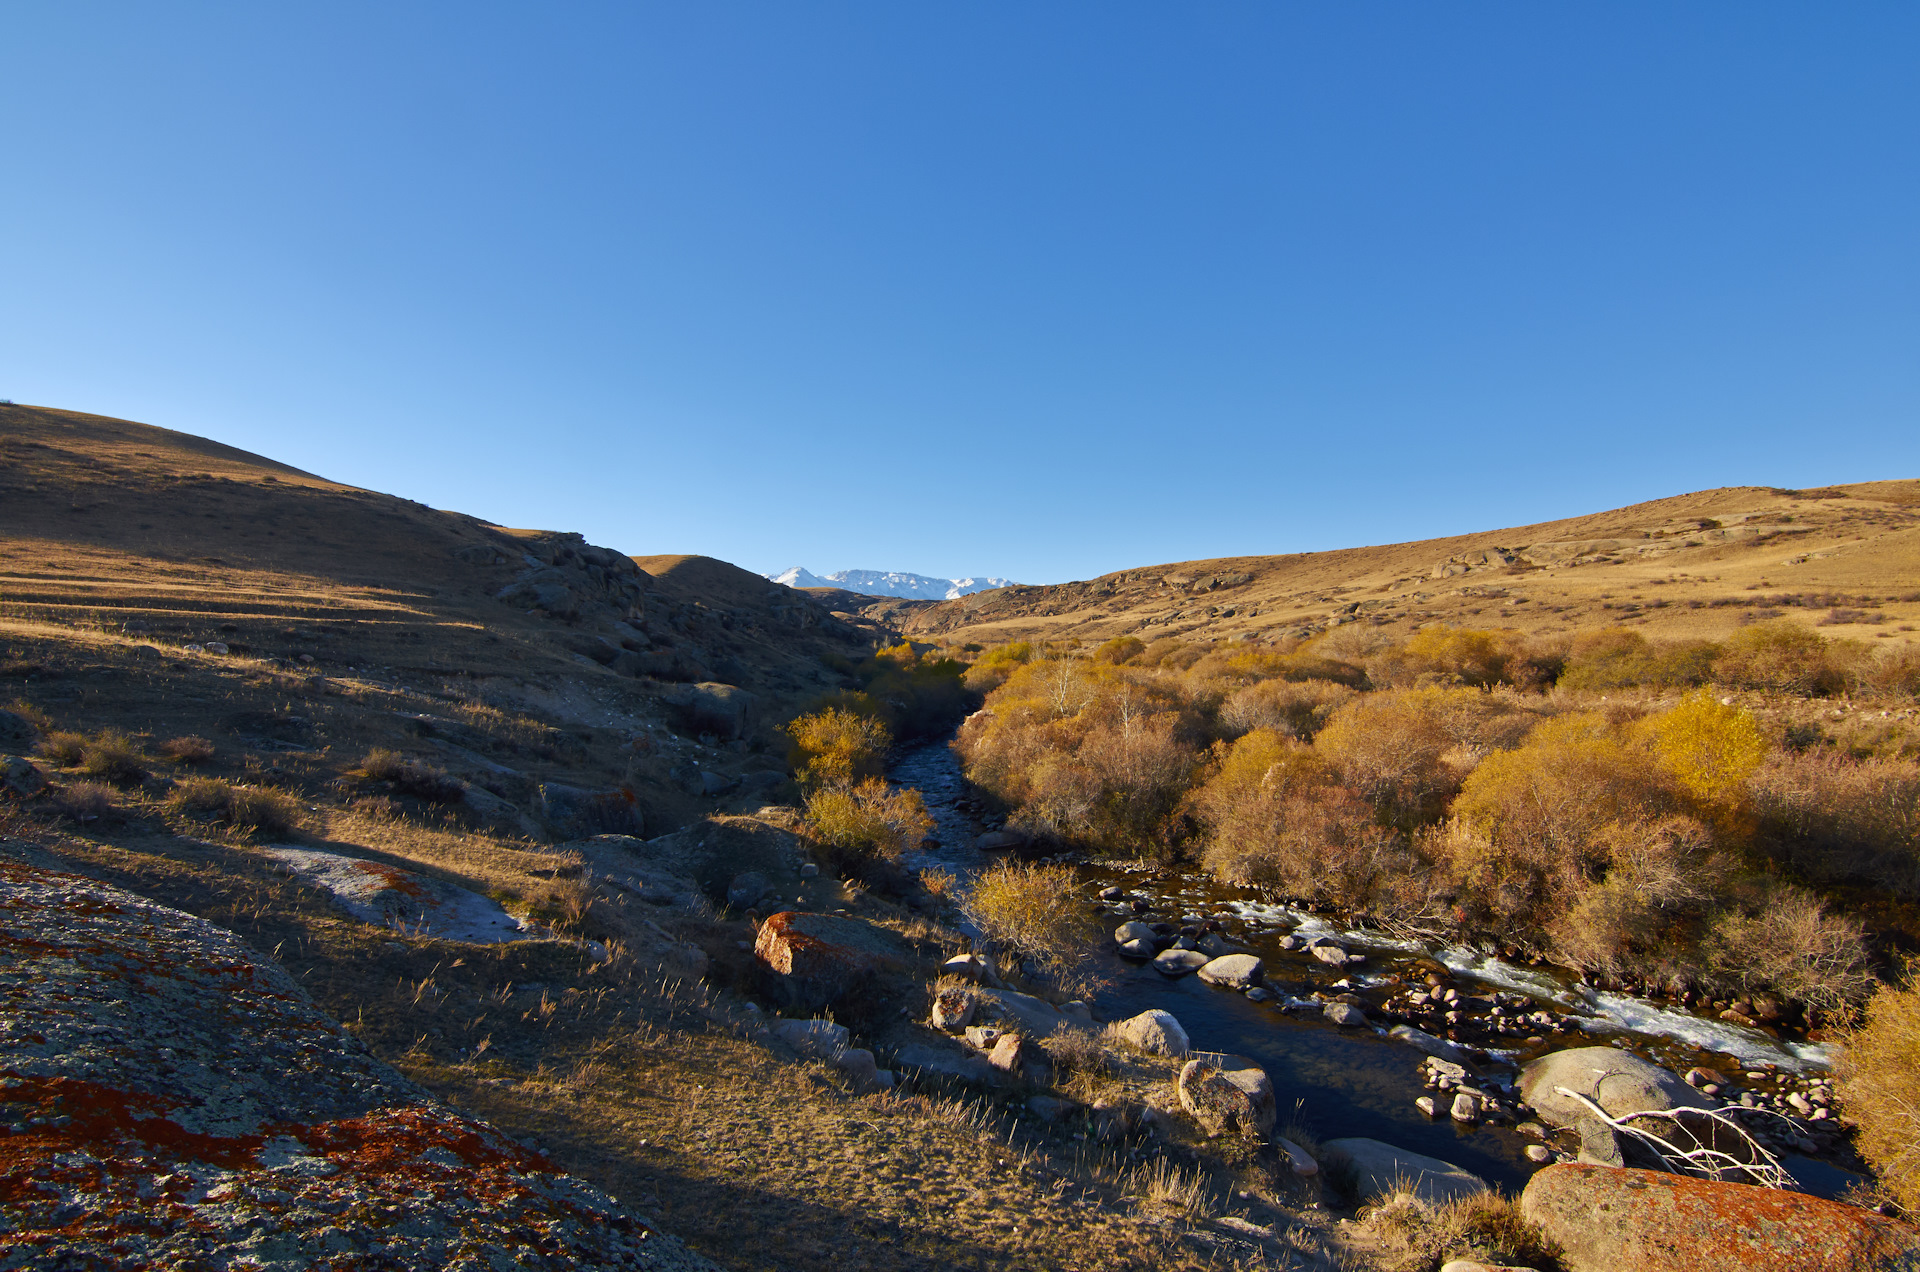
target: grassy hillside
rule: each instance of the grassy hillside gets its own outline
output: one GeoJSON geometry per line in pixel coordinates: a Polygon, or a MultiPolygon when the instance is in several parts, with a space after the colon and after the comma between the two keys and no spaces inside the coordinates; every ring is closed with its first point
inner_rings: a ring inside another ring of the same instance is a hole
{"type": "Polygon", "coordinates": [[[1533,636],[1624,622],[1656,636],[1716,638],[1754,618],[1782,615],[1876,642],[1911,642],[1920,623],[1920,481],[1902,479],[1803,491],[1743,487],[1704,491],[1561,521],[1409,543],[1280,556],[1246,556],[1145,566],[1068,584],[1000,589],[946,602],[881,601],[863,612],[919,637],[986,643],[1026,639],[1101,641],[1119,635],[1265,639],[1309,634],[1356,621],[1402,634],[1427,622],[1513,628],[1533,636]]]}

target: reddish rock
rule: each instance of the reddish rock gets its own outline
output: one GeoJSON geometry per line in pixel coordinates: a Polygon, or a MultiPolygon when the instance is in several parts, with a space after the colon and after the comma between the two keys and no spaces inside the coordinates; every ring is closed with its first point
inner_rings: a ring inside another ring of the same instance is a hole
{"type": "Polygon", "coordinates": [[[988,1056],[989,1063],[1001,1073],[1011,1078],[1039,1083],[1044,1082],[1049,1071],[1050,1059],[1045,1050],[1018,1033],[1004,1033],[997,1038],[988,1056]]]}
{"type": "Polygon", "coordinates": [[[480,1268],[714,1270],[608,1196],[560,1172],[543,1155],[444,1105],[385,1065],[319,1010],[286,972],[232,934],[204,921],[88,879],[0,862],[0,994],[10,1026],[0,1038],[0,1219],[7,1235],[3,1266],[108,1269],[253,1267],[480,1268]]]}
{"type": "Polygon", "coordinates": [[[848,917],[789,911],[775,914],[762,923],[754,947],[755,956],[765,969],[768,992],[791,1010],[817,1011],[861,992],[881,971],[904,965],[911,952],[900,938],[883,928],[848,917]]]}
{"type": "Polygon", "coordinates": [[[1566,1272],[1751,1272],[1754,1268],[1773,1272],[1883,1272],[1920,1267],[1920,1229],[1866,1210],[1803,1194],[1732,1183],[1717,1183],[1653,1171],[1573,1164],[1548,1166],[1532,1178],[1519,1201],[1523,1214],[1563,1246],[1566,1272]]]}

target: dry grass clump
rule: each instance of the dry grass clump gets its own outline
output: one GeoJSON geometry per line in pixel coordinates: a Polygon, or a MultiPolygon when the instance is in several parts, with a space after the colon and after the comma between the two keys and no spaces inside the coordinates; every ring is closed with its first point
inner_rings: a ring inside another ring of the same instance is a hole
{"type": "Polygon", "coordinates": [[[1359,1234],[1385,1272],[1435,1272],[1446,1262],[1461,1258],[1499,1266],[1523,1266],[1547,1272],[1558,1267],[1562,1248],[1543,1231],[1522,1216],[1515,1201],[1491,1192],[1459,1198],[1436,1207],[1422,1203],[1410,1189],[1401,1189],[1379,1199],[1364,1217],[1359,1234]]]}
{"type": "Polygon", "coordinates": [[[1845,1110],[1857,1123],[1856,1148],[1878,1173],[1882,1188],[1909,1212],[1920,1210],[1920,991],[1910,983],[1900,986],[1881,986],[1867,1004],[1863,1021],[1847,1035],[1836,1070],[1836,1089],[1845,1110]]]}
{"type": "Polygon", "coordinates": [[[1077,883],[1073,869],[1064,865],[1003,862],[977,876],[961,907],[990,939],[1019,953],[1059,968],[1070,967],[1082,958],[1086,943],[1077,883]]]}
{"type": "Polygon", "coordinates": [[[118,812],[112,788],[99,783],[79,782],[65,787],[56,795],[55,806],[62,816],[79,823],[89,823],[110,818],[118,812]]]}
{"type": "Polygon", "coordinates": [[[85,734],[73,731],[50,731],[35,746],[35,753],[60,767],[74,767],[80,763],[86,751],[88,740],[85,734]]]}
{"type": "Polygon", "coordinates": [[[1187,1170],[1164,1156],[1131,1171],[1126,1181],[1128,1189],[1149,1203],[1173,1208],[1199,1219],[1210,1218],[1218,1210],[1206,1174],[1197,1168],[1187,1170]]]}
{"type": "Polygon", "coordinates": [[[214,743],[200,736],[186,735],[165,740],[159,744],[158,750],[166,758],[179,764],[201,764],[210,761],[215,753],[214,743]]]}
{"type": "Polygon", "coordinates": [[[957,877],[951,872],[941,867],[928,867],[920,871],[918,876],[921,885],[928,895],[937,901],[946,902],[957,900],[959,893],[957,877]]]}
{"type": "Polygon", "coordinates": [[[250,835],[272,835],[288,833],[298,826],[303,809],[299,802],[286,794],[269,788],[236,786],[224,780],[204,777],[190,779],[177,785],[167,804],[177,812],[205,818],[225,819],[236,831],[250,835]]]}
{"type": "Polygon", "coordinates": [[[391,750],[377,748],[369,752],[359,767],[351,771],[351,775],[366,780],[384,782],[397,792],[431,803],[454,803],[464,798],[465,785],[441,769],[403,756],[391,750]]]}

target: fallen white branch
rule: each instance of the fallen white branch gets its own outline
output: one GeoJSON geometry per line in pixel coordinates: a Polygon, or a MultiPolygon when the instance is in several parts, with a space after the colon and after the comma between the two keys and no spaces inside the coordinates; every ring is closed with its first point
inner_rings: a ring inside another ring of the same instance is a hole
{"type": "Polygon", "coordinates": [[[1640,1112],[1616,1119],[1589,1097],[1562,1086],[1555,1088],[1556,1092],[1578,1102],[1616,1132],[1630,1136],[1654,1154],[1668,1170],[1718,1181],[1746,1182],[1773,1189],[1788,1189],[1797,1183],[1772,1154],[1726,1111],[1691,1108],[1640,1112]],[[1686,1122],[1700,1118],[1708,1119],[1727,1130],[1753,1154],[1753,1160],[1743,1161],[1738,1156],[1706,1145],[1687,1150],[1636,1122],[1664,1119],[1683,1129],[1695,1142],[1703,1138],[1686,1122]]]}

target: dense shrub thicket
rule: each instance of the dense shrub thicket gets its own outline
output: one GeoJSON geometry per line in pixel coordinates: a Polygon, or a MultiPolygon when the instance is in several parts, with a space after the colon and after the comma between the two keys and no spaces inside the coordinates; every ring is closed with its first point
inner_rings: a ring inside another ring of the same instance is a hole
{"type": "Polygon", "coordinates": [[[988,697],[956,741],[972,780],[1007,806],[1011,824],[1043,839],[1115,854],[1197,857],[1220,878],[1427,933],[1472,931],[1585,970],[1686,988],[1778,994],[1825,1013],[1842,1013],[1870,988],[1862,929],[1829,899],[1838,885],[1866,885],[1920,902],[1920,764],[1896,729],[1861,747],[1826,745],[1787,709],[1815,695],[1912,696],[1915,662],[1781,621],[1748,626],[1724,642],[1657,642],[1622,628],[1541,644],[1513,632],[1426,628],[1399,644],[1362,629],[1340,628],[1308,642],[1263,646],[1118,638],[1091,650],[1011,645],[981,652],[964,679],[988,697]],[[1728,689],[1759,697],[1761,713],[1734,704],[1728,689]]]}

